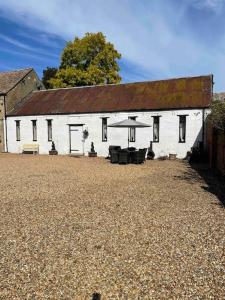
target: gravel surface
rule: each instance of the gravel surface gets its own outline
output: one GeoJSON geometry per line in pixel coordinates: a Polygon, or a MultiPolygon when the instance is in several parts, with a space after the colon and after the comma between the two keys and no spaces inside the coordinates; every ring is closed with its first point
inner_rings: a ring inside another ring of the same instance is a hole
{"type": "Polygon", "coordinates": [[[224,252],[225,224],[225,210],[215,195],[209,192],[205,181],[183,161],[148,161],[143,165],[111,165],[107,160],[100,158],[78,158],[62,156],[47,156],[0,154],[0,299],[92,299],[93,293],[99,293],[103,299],[224,299],[225,293],[224,252]]]}

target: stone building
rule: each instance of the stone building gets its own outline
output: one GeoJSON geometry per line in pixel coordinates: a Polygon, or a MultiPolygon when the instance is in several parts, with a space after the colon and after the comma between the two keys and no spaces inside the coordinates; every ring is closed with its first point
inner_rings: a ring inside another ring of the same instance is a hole
{"type": "Polygon", "coordinates": [[[44,88],[43,84],[38,77],[35,71],[31,68],[26,68],[28,69],[24,69],[4,72],[0,72],[0,152],[7,151],[7,129],[6,118],[7,114],[11,112],[18,103],[30,94],[33,90],[40,90],[44,88]]]}

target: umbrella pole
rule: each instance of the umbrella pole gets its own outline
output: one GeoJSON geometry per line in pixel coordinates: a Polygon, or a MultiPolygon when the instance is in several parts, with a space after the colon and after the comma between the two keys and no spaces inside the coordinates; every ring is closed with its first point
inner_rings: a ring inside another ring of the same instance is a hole
{"type": "Polygon", "coordinates": [[[128,129],[128,149],[129,147],[129,127],[128,129]]]}

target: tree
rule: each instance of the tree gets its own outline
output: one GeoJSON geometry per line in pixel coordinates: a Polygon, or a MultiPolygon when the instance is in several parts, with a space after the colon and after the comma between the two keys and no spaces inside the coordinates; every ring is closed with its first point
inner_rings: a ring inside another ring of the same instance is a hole
{"type": "Polygon", "coordinates": [[[211,107],[211,113],[209,116],[209,121],[211,122],[212,126],[218,129],[225,131],[225,101],[216,100],[212,102],[211,107]]]}
{"type": "Polygon", "coordinates": [[[68,42],[62,53],[60,67],[54,76],[48,81],[51,86],[56,88],[65,87],[81,86],[101,84],[107,84],[118,83],[122,80],[119,74],[119,66],[117,62],[121,57],[121,54],[115,49],[113,44],[107,42],[105,36],[100,32],[96,33],[86,33],[84,37],[82,38],[75,37],[74,42],[68,42]]]}
{"type": "Polygon", "coordinates": [[[50,84],[50,79],[56,78],[55,77],[58,70],[57,68],[51,67],[47,67],[44,71],[43,69],[43,74],[42,81],[46,89],[54,88],[53,87],[51,83],[50,84]]]}
{"type": "Polygon", "coordinates": [[[46,89],[52,88],[53,87],[49,81],[50,79],[55,78],[56,72],[57,74],[58,69],[53,67],[47,67],[44,71],[43,69],[43,74],[42,81],[46,89]]]}

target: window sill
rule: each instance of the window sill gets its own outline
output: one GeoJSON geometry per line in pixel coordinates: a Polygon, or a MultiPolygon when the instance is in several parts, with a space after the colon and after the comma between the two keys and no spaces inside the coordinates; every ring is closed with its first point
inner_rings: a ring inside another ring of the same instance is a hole
{"type": "Polygon", "coordinates": [[[159,143],[159,141],[151,141],[154,143],[159,143]]]}
{"type": "Polygon", "coordinates": [[[107,142],[107,140],[102,140],[102,142],[107,142]]]}
{"type": "Polygon", "coordinates": [[[187,142],[185,141],[179,141],[178,143],[179,143],[183,144],[187,142]]]}

